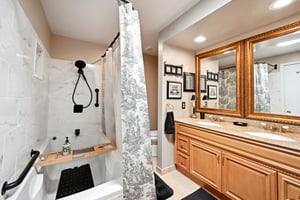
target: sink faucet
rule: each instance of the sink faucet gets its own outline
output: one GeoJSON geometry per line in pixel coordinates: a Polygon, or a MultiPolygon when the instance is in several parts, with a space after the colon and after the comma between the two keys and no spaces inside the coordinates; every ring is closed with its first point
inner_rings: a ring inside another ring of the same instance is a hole
{"type": "Polygon", "coordinates": [[[261,122],[261,127],[266,130],[277,131],[278,131],[282,133],[287,132],[289,128],[289,126],[285,125],[280,125],[270,124],[272,123],[261,122]]]}
{"type": "Polygon", "coordinates": [[[224,118],[222,117],[220,117],[209,115],[209,119],[212,121],[219,122],[223,122],[224,120],[224,118]]]}

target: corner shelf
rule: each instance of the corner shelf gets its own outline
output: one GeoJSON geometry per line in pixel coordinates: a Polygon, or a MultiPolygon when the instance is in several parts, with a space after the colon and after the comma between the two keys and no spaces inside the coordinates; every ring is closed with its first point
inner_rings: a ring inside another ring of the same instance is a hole
{"type": "Polygon", "coordinates": [[[63,156],[61,151],[57,152],[53,152],[45,154],[40,154],[39,157],[38,162],[34,163],[34,165],[32,166],[38,167],[52,165],[71,161],[76,158],[83,158],[95,156],[107,153],[116,150],[116,146],[114,144],[110,143],[105,143],[101,144],[96,145],[83,148],[77,149],[72,150],[71,154],[66,156],[63,156]],[[85,151],[85,149],[92,149],[87,152],[74,154],[74,150],[81,151],[79,150],[85,151]]]}

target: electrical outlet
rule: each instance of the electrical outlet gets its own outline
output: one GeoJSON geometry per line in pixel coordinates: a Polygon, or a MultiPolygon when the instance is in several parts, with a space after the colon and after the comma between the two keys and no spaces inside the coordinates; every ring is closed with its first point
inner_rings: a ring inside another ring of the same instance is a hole
{"type": "Polygon", "coordinates": [[[182,102],[182,109],[185,109],[186,105],[186,103],[184,102],[182,102]]]}

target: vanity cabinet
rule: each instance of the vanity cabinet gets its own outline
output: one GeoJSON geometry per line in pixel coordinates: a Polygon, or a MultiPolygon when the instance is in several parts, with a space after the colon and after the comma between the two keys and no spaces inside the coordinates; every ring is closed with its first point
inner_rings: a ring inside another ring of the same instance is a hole
{"type": "Polygon", "coordinates": [[[193,180],[205,189],[220,199],[271,200],[300,200],[300,152],[287,149],[224,133],[180,122],[176,122],[175,147],[175,165],[177,170],[193,180]]]}
{"type": "Polygon", "coordinates": [[[279,199],[286,200],[286,199],[291,200],[300,200],[300,180],[295,178],[288,175],[283,174],[279,173],[278,176],[278,193],[279,199]]]}

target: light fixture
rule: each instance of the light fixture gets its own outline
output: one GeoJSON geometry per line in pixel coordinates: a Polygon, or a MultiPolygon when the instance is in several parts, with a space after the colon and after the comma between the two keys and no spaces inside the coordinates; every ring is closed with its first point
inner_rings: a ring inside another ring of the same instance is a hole
{"type": "Polygon", "coordinates": [[[276,44],[276,46],[286,46],[298,43],[300,42],[300,39],[293,39],[295,40],[291,40],[283,42],[276,44]]]}
{"type": "Polygon", "coordinates": [[[196,99],[196,95],[192,95],[191,100],[193,101],[192,104],[192,108],[193,112],[191,116],[191,118],[197,118],[197,116],[195,110],[195,102],[197,98],[196,99]]]}
{"type": "Polygon", "coordinates": [[[194,42],[199,43],[203,42],[207,39],[203,36],[197,36],[194,40],[194,42]]]}
{"type": "Polygon", "coordinates": [[[294,0],[275,0],[269,7],[270,10],[276,10],[284,7],[292,3],[294,0]]]}

